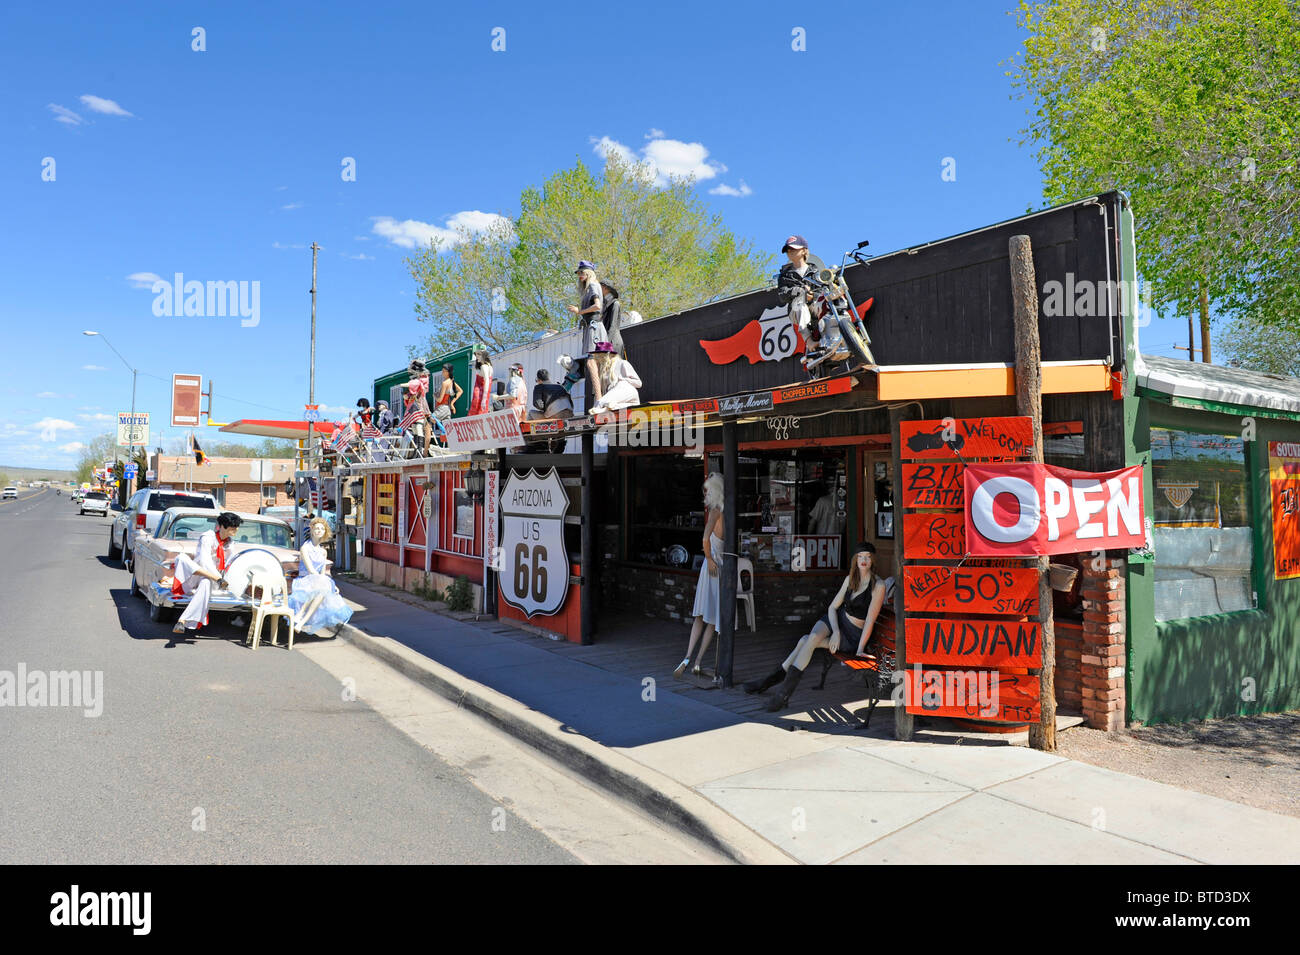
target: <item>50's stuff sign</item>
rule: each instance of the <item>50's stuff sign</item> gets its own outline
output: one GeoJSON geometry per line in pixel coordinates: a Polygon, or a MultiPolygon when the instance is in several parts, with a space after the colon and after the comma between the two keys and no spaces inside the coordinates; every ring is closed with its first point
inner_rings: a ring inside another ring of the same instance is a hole
{"type": "Polygon", "coordinates": [[[500,575],[500,589],[504,600],[530,617],[537,614],[553,614],[560,609],[569,590],[569,560],[565,546],[563,520],[570,501],[556,470],[553,467],[543,475],[531,469],[525,475],[512,470],[502,491],[500,499],[502,564],[500,575]]]}
{"type": "Polygon", "coordinates": [[[963,473],[965,508],[965,542],[968,554],[979,556],[1029,556],[1144,547],[1145,541],[1142,466],[1135,466],[1111,472],[1091,473],[1035,463],[968,464],[963,473]]]}

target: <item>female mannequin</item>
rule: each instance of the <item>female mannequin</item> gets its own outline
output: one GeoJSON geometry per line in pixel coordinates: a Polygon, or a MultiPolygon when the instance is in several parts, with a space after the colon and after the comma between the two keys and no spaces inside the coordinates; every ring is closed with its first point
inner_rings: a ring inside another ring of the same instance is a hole
{"type": "Polygon", "coordinates": [[[310,538],[301,549],[298,575],[293,582],[289,603],[295,614],[295,627],[300,631],[310,633],[347,622],[351,618],[352,610],[339,594],[337,587],[330,576],[324,544],[332,537],[328,522],[317,516],[310,521],[310,538]]]}

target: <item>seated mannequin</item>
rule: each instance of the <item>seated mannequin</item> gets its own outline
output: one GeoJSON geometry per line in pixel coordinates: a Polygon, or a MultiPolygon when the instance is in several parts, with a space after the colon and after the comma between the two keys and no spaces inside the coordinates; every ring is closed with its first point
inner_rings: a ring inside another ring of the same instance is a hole
{"type": "Polygon", "coordinates": [[[298,576],[294,579],[288,605],[294,610],[296,628],[302,632],[312,633],[347,622],[353,611],[339,594],[337,587],[330,576],[327,557],[324,546],[332,537],[328,523],[322,517],[315,517],[309,522],[310,538],[301,548],[298,576]]]}

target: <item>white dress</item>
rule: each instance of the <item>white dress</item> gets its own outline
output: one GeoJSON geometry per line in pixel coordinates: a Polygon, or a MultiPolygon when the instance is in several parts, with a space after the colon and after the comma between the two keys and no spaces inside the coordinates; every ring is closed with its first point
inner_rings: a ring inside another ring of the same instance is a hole
{"type": "Polygon", "coordinates": [[[692,615],[701,617],[706,624],[712,624],[715,628],[719,625],[720,585],[722,566],[722,540],[716,533],[710,535],[710,551],[719,571],[717,577],[709,574],[709,562],[706,558],[700,569],[692,615]]]}
{"type": "Polygon", "coordinates": [[[208,624],[208,611],[210,596],[215,585],[213,581],[196,573],[199,568],[215,573],[224,573],[224,559],[219,559],[219,551],[224,558],[224,548],[220,548],[216,530],[210,530],[202,533],[197,542],[194,559],[182,553],[177,556],[174,571],[174,591],[177,583],[182,593],[191,595],[191,599],[178,620],[189,629],[195,629],[208,624]]]}
{"type": "Polygon", "coordinates": [[[308,617],[294,621],[298,630],[309,633],[346,622],[352,616],[352,610],[338,593],[337,587],[328,572],[326,551],[312,539],[302,545],[300,552],[299,574],[294,580],[288,603],[298,616],[317,595],[325,596],[308,617]]]}
{"type": "Polygon", "coordinates": [[[639,392],[642,382],[632,365],[625,359],[618,359],[613,363],[611,384],[604,393],[601,400],[595,403],[592,408],[593,412],[598,411],[613,411],[636,406],[640,404],[639,392]]]}

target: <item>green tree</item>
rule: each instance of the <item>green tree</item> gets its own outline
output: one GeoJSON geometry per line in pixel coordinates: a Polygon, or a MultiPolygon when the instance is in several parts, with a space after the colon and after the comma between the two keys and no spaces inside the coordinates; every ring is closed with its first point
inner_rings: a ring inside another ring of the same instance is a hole
{"type": "Polygon", "coordinates": [[[601,174],[595,174],[580,162],[521,194],[519,215],[513,220],[502,218],[479,233],[461,229],[456,243],[434,241],[406,261],[417,286],[417,316],[434,327],[427,341],[410,349],[413,355],[439,354],[480,342],[497,351],[532,339],[540,331],[571,328],[575,321],[567,306],[578,300],[573,268],[580,258],[596,262],[601,278],[618,288],[625,307],[652,318],[763,286],[772,268],[771,257],[757,254],[750,243],[733,235],[695,194],[693,179],[674,179],[661,188],[647,166],[629,163],[611,153],[601,174]]]}
{"type": "Polygon", "coordinates": [[[508,314],[503,290],[510,284],[511,249],[515,241],[511,220],[502,217],[477,233],[463,226],[457,228],[457,241],[432,240],[428,246],[406,260],[409,270],[417,285],[416,313],[421,321],[431,324],[433,329],[425,343],[409,348],[412,357],[444,354],[468,345],[482,343],[492,350],[501,350],[528,339],[530,329],[518,326],[515,315],[508,314]]]}
{"type": "Polygon", "coordinates": [[[1263,324],[1241,314],[1225,323],[1219,333],[1221,356],[1225,363],[1250,370],[1280,375],[1300,376],[1300,323],[1292,317],[1274,324],[1263,324]]]}
{"type": "Polygon", "coordinates": [[[1300,190],[1295,172],[1297,136],[1300,132],[1300,24],[1296,5],[1285,0],[1059,0],[1048,3],[1020,2],[1018,21],[1028,34],[1010,75],[1038,104],[1025,140],[1038,146],[1046,201],[1056,203],[1117,187],[1130,192],[1134,205],[1139,261],[1157,307],[1174,306],[1182,315],[1199,311],[1207,334],[1210,305],[1268,321],[1281,303],[1300,298],[1300,279],[1294,266],[1299,238],[1300,190]]]}
{"type": "Polygon", "coordinates": [[[577,302],[575,263],[582,258],[596,263],[600,277],[618,289],[626,309],[634,309],[650,319],[761,287],[768,281],[773,259],[755,252],[752,244],[733,235],[696,195],[692,178],[673,178],[661,189],[647,165],[628,162],[611,151],[599,176],[580,163],[552,175],[539,187],[529,187],[521,197],[521,210],[514,226],[518,241],[513,250],[509,301],[524,327],[569,328],[575,321],[567,306],[577,302]]]}

